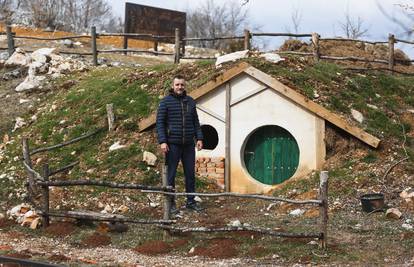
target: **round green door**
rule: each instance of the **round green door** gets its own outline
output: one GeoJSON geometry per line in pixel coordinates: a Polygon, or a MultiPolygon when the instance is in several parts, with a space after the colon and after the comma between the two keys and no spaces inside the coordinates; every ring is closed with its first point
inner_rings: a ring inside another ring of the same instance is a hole
{"type": "Polygon", "coordinates": [[[250,175],[258,181],[265,184],[272,185],[281,183],[293,176],[297,169],[299,162],[299,148],[295,139],[288,131],[278,126],[269,125],[271,126],[264,126],[257,129],[251,134],[247,141],[244,152],[244,159],[245,165],[250,175]]]}

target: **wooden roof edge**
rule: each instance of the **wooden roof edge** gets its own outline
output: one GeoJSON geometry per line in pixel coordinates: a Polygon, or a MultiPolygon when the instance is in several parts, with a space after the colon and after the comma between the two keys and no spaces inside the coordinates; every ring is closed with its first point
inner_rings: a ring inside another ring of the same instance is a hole
{"type": "Polygon", "coordinates": [[[380,139],[366,132],[362,129],[358,127],[352,125],[347,122],[336,114],[330,111],[324,107],[316,103],[289,87],[280,82],[276,79],[269,75],[251,66],[244,71],[254,78],[268,86],[286,97],[290,99],[297,104],[310,111],[314,113],[318,116],[326,120],[347,132],[372,147],[377,148],[380,143],[380,139]]]}
{"type": "MultiPolygon", "coordinates": [[[[195,100],[199,98],[213,90],[219,86],[220,86],[229,80],[238,75],[248,68],[252,66],[245,62],[240,62],[235,66],[226,71],[212,80],[201,86],[189,93],[189,95],[195,99],[195,100]]],[[[156,110],[153,113],[139,122],[139,132],[142,132],[152,127],[156,122],[156,110]]]]}

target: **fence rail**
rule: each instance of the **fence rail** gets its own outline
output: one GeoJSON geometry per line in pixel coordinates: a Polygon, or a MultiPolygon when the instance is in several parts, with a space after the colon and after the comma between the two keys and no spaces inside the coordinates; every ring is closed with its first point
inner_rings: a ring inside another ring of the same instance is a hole
{"type": "MultiPolygon", "coordinates": [[[[118,183],[102,180],[50,180],[51,176],[75,166],[78,162],[72,163],[56,171],[51,171],[48,164],[44,164],[42,170],[42,175],[35,171],[32,165],[31,155],[61,148],[91,137],[103,129],[98,130],[63,143],[42,148],[38,148],[30,152],[29,141],[26,137],[22,139],[23,163],[28,175],[27,189],[29,194],[30,202],[39,210],[42,217],[42,224],[45,228],[49,225],[50,217],[64,217],[100,221],[122,222],[154,225],[166,231],[175,232],[218,232],[241,231],[252,231],[273,236],[303,238],[318,238],[322,247],[326,248],[327,232],[327,219],[328,199],[327,194],[328,186],[327,182],[328,178],[327,172],[321,172],[321,177],[319,193],[319,198],[315,200],[296,200],[270,196],[251,194],[243,194],[226,192],[222,193],[187,193],[175,192],[174,188],[167,185],[167,168],[164,163],[162,167],[162,186],[149,186],[145,185],[128,183],[118,183]],[[226,197],[255,199],[274,202],[284,202],[297,205],[314,205],[319,206],[320,212],[319,224],[320,232],[314,233],[307,233],[277,232],[270,229],[250,226],[214,228],[203,227],[191,228],[187,228],[170,226],[177,222],[170,218],[171,209],[173,201],[173,197],[184,197],[189,195],[207,197],[226,197]],[[50,211],[49,186],[58,187],[83,186],[101,186],[109,188],[126,189],[138,190],[142,193],[160,194],[164,196],[163,215],[163,219],[147,220],[130,218],[120,215],[104,215],[94,212],[66,211],[50,211]],[[33,197],[39,195],[39,190],[41,197],[41,208],[35,203],[33,197]]],[[[107,104],[107,112],[108,120],[113,114],[113,104],[107,104]]],[[[115,121],[112,119],[108,126],[109,131],[113,130],[115,121]]]]}
{"type": "Polygon", "coordinates": [[[182,38],[177,28],[174,36],[162,36],[150,34],[138,33],[97,33],[95,27],[92,27],[90,35],[79,35],[50,38],[27,36],[19,36],[12,32],[11,26],[6,26],[6,32],[0,32],[0,35],[7,35],[8,44],[8,48],[0,48],[0,50],[8,50],[10,56],[13,54],[15,49],[14,39],[24,39],[43,40],[47,41],[56,40],[87,38],[91,39],[91,52],[82,52],[62,51],[61,54],[71,54],[89,56],[93,57],[92,61],[94,65],[98,65],[98,54],[103,53],[144,53],[148,54],[173,56],[174,62],[179,63],[181,59],[215,59],[215,57],[207,57],[185,56],[185,42],[194,42],[232,40],[244,40],[244,49],[249,50],[251,46],[251,41],[253,37],[293,37],[298,38],[311,37],[312,43],[313,53],[290,51],[282,51],[277,53],[282,54],[288,54],[306,56],[312,56],[317,60],[357,61],[384,64],[388,64],[388,70],[393,72],[396,63],[412,63],[414,60],[406,60],[396,59],[394,53],[394,47],[396,43],[414,44],[414,41],[400,39],[391,34],[387,41],[374,41],[346,38],[322,38],[318,33],[303,33],[299,34],[291,33],[274,33],[252,32],[245,30],[243,36],[225,36],[210,38],[211,37],[189,38],[182,38]],[[366,59],[353,56],[343,57],[331,55],[321,55],[320,50],[320,42],[325,42],[327,41],[358,42],[375,45],[380,44],[388,44],[388,59],[366,59]],[[97,45],[97,41],[101,37],[124,37],[124,42],[123,49],[98,50],[97,45]],[[150,40],[154,42],[154,47],[153,51],[140,49],[128,49],[128,38],[135,38],[143,40],[150,40]],[[174,40],[174,52],[158,52],[158,43],[167,40],[174,40]]]}

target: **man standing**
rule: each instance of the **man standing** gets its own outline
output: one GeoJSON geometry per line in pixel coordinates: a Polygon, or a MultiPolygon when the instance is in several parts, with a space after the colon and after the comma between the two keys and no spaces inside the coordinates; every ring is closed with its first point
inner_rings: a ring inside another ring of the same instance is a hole
{"type": "MultiPolygon", "coordinates": [[[[173,78],[172,88],[169,95],[162,99],[159,105],[157,115],[156,124],[158,140],[162,151],[165,154],[168,167],[167,176],[169,186],[175,187],[175,179],[177,167],[180,159],[184,170],[186,193],[195,193],[195,144],[198,150],[203,149],[203,138],[197,113],[195,100],[187,95],[185,89],[185,80],[182,76],[178,75],[173,78]]],[[[186,208],[191,210],[200,211],[203,209],[195,201],[193,196],[187,196],[186,208]]],[[[171,213],[178,213],[174,198],[171,213]]]]}

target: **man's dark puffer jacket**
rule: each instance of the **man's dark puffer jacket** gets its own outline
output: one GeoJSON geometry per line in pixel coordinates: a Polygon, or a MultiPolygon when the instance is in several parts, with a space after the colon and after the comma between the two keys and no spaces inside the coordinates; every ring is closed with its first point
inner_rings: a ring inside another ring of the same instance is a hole
{"type": "Polygon", "coordinates": [[[182,144],[194,144],[195,139],[202,141],[203,137],[196,109],[196,104],[193,98],[187,96],[185,90],[182,95],[177,95],[171,89],[169,95],[162,99],[159,105],[157,114],[156,125],[159,144],[163,143],[182,144]]]}

